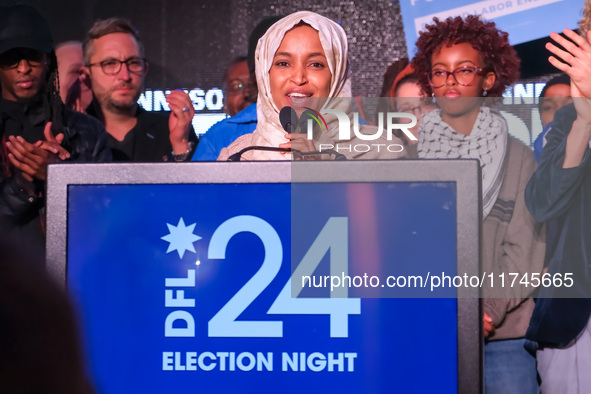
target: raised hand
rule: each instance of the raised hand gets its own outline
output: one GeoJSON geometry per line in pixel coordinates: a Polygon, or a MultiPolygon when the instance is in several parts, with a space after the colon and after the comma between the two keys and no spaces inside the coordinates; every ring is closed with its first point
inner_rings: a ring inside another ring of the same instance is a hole
{"type": "Polygon", "coordinates": [[[569,75],[571,79],[571,93],[572,97],[591,97],[591,79],[588,75],[588,72],[591,68],[591,46],[588,41],[591,40],[591,31],[587,33],[587,40],[570,29],[566,29],[562,32],[571,40],[568,40],[556,33],[551,33],[550,38],[565,49],[564,50],[549,42],[546,44],[546,48],[555,55],[549,57],[549,62],[555,67],[569,75]],[[561,58],[564,62],[559,61],[556,57],[561,58]]]}
{"type": "Polygon", "coordinates": [[[182,154],[188,152],[189,142],[189,135],[191,123],[195,113],[193,105],[189,95],[181,90],[174,90],[166,98],[171,111],[169,121],[170,139],[174,154],[182,154]]]}

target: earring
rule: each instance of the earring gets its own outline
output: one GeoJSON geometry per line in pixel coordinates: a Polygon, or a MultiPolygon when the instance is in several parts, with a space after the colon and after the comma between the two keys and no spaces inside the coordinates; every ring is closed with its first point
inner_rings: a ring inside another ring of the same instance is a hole
{"type": "Polygon", "coordinates": [[[488,93],[487,94],[487,90],[484,90],[482,95],[484,96],[482,97],[486,97],[488,93]]]}
{"type": "Polygon", "coordinates": [[[436,103],[436,101],[435,96],[433,91],[432,94],[432,102],[435,103],[436,103]]]}

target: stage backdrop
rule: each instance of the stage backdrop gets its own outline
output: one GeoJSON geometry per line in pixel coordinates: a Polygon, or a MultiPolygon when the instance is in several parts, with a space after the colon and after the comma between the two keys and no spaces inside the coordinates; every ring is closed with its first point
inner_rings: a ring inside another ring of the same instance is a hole
{"type": "MultiPolygon", "coordinates": [[[[341,23],[349,38],[350,48],[350,58],[354,79],[354,91],[355,95],[374,96],[380,93],[383,74],[391,62],[407,54],[399,5],[398,1],[382,0],[375,1],[307,0],[294,1],[278,0],[228,0],[151,0],[147,1],[127,0],[34,0],[28,2],[39,8],[49,19],[56,43],[67,40],[82,40],[86,32],[95,20],[115,16],[127,17],[135,24],[143,38],[150,67],[145,89],[152,92],[144,96],[141,102],[143,106],[153,110],[162,110],[162,92],[172,89],[181,88],[193,91],[194,101],[198,101],[198,114],[213,113],[222,114],[221,91],[223,73],[233,58],[240,55],[246,55],[248,37],[253,27],[265,16],[291,13],[302,10],[311,10],[341,23]]],[[[0,0],[1,5],[14,1],[0,0]]]]}
{"type": "MultiPolygon", "coordinates": [[[[195,127],[198,134],[204,133],[212,124],[225,117],[222,110],[222,75],[232,59],[247,52],[247,40],[251,30],[264,16],[283,15],[302,10],[314,11],[340,23],[349,37],[351,67],[353,76],[353,94],[367,97],[379,96],[385,71],[392,62],[407,55],[407,42],[413,46],[415,37],[405,36],[405,32],[416,34],[414,18],[427,15],[474,2],[467,0],[444,1],[440,0],[371,0],[367,1],[315,0],[158,0],[141,1],[129,0],[28,0],[46,15],[50,22],[56,43],[71,40],[82,40],[95,20],[116,16],[126,17],[134,23],[143,38],[150,69],[145,85],[146,91],[140,98],[140,103],[144,108],[155,111],[168,110],[164,97],[168,90],[181,88],[190,93],[196,108],[195,127]],[[402,21],[401,6],[408,21],[405,27],[402,21]]],[[[506,9],[509,3],[515,5],[511,9],[525,9],[515,15],[535,20],[537,27],[535,35],[522,34],[513,44],[565,27],[574,27],[580,16],[579,10],[582,0],[512,0],[501,1],[506,9]],[[560,13],[542,11],[562,6],[560,13]],[[548,18],[558,23],[548,24],[548,18]]],[[[507,92],[507,96],[533,97],[541,92],[542,84],[554,70],[546,68],[534,77],[528,75],[528,80],[507,92]],[[536,84],[536,89],[528,89],[536,84]]],[[[547,54],[544,49],[522,60],[524,65],[533,63],[538,70],[546,63],[547,54]]],[[[0,4],[10,4],[15,0],[0,0],[0,4]]],[[[477,2],[490,5],[490,1],[477,2]]]]}
{"type": "Polygon", "coordinates": [[[418,36],[418,32],[422,31],[425,25],[432,23],[433,17],[437,17],[442,20],[448,17],[463,16],[474,14],[482,15],[484,19],[495,22],[498,28],[509,33],[510,44],[514,45],[548,36],[553,31],[561,31],[565,28],[576,29],[580,11],[585,0],[483,0],[479,1],[471,0],[400,0],[406,35],[407,44],[411,55],[414,53],[413,46],[418,36]]]}

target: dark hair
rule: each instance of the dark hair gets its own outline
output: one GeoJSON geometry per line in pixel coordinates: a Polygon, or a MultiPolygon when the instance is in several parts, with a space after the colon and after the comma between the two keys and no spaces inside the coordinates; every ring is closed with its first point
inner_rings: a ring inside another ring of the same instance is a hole
{"type": "Polygon", "coordinates": [[[389,100],[382,99],[386,97],[390,97],[390,92],[393,84],[397,76],[402,72],[409,62],[408,58],[401,58],[390,65],[387,69],[384,75],[382,88],[379,97],[381,97],[377,104],[374,122],[377,124],[379,120],[378,118],[380,113],[384,113],[393,111],[392,105],[389,100]]]}
{"type": "MultiPolygon", "coordinates": [[[[33,6],[19,2],[10,5],[0,7],[0,16],[9,19],[0,21],[0,56],[12,49],[23,48],[31,49],[45,54],[47,68],[43,86],[36,96],[42,98],[45,115],[44,119],[45,123],[52,122],[51,130],[55,136],[61,132],[64,136],[63,146],[68,149],[69,144],[67,131],[64,126],[65,122],[65,107],[62,102],[59,93],[59,82],[57,60],[53,46],[53,41],[49,24],[46,18],[33,6]]],[[[0,94],[2,89],[0,85],[0,94]]]]}
{"type": "Polygon", "coordinates": [[[519,75],[520,60],[515,50],[508,42],[508,34],[497,29],[494,22],[485,22],[475,15],[470,15],[463,19],[459,16],[454,18],[450,17],[442,21],[435,17],[434,24],[426,25],[424,29],[420,34],[416,44],[418,50],[411,64],[417,70],[421,87],[429,95],[433,92],[428,80],[427,73],[431,71],[431,61],[433,54],[445,45],[449,47],[456,44],[467,43],[480,53],[484,61],[483,69],[487,72],[493,72],[496,77],[494,85],[488,92],[488,96],[501,97],[507,86],[515,82],[519,75]]]}
{"type": "Polygon", "coordinates": [[[248,85],[247,86],[247,100],[253,103],[257,103],[258,93],[258,89],[255,71],[255,56],[256,48],[261,37],[266,33],[269,28],[284,17],[284,15],[276,15],[274,16],[268,16],[263,18],[253,29],[249,37],[248,42],[247,62],[250,76],[248,85]]]}
{"type": "Polygon", "coordinates": [[[407,83],[410,83],[419,84],[419,79],[417,75],[415,74],[408,74],[402,78],[397,82],[395,90],[395,95],[392,97],[397,97],[398,95],[397,93],[401,86],[407,83]]]}
{"type": "Polygon", "coordinates": [[[144,57],[144,48],[138,31],[131,23],[128,19],[116,17],[96,21],[87,33],[87,36],[83,44],[84,62],[89,65],[90,59],[94,53],[93,41],[109,34],[116,33],[125,33],[133,36],[138,46],[140,56],[144,57]]]}
{"type": "Polygon", "coordinates": [[[65,126],[66,109],[61,99],[59,91],[60,89],[57,58],[54,51],[52,51],[47,55],[48,63],[48,67],[43,95],[43,103],[45,110],[45,122],[51,121],[52,123],[51,129],[54,135],[61,133],[65,136],[62,145],[69,151],[69,133],[65,126]]]}
{"type": "Polygon", "coordinates": [[[390,65],[384,75],[382,89],[379,97],[390,97],[390,91],[393,84],[397,76],[405,69],[409,62],[408,58],[401,58],[390,65]]]}
{"type": "Polygon", "coordinates": [[[570,77],[566,74],[562,74],[560,75],[555,77],[549,80],[544,87],[541,92],[539,97],[540,99],[538,102],[538,108],[541,113],[542,109],[542,106],[543,102],[542,98],[544,98],[548,89],[553,86],[555,85],[562,84],[570,86],[570,81],[571,83],[570,77]]]}
{"type": "MultiPolygon", "coordinates": [[[[47,59],[47,70],[43,86],[37,94],[42,98],[43,106],[45,112],[44,123],[51,122],[51,130],[54,136],[62,133],[64,137],[62,145],[68,152],[71,148],[69,139],[70,135],[65,126],[66,109],[61,99],[59,92],[59,80],[56,54],[52,51],[46,55],[47,59]]],[[[9,174],[5,168],[2,168],[5,174],[9,174]]],[[[0,94],[3,91],[0,85],[0,94]]]]}
{"type": "Polygon", "coordinates": [[[540,97],[545,97],[547,90],[551,87],[555,85],[562,84],[570,86],[571,81],[569,76],[566,74],[562,74],[560,75],[555,77],[549,80],[544,87],[541,92],[540,97]]]}
{"type": "Polygon", "coordinates": [[[255,55],[256,49],[258,42],[262,36],[266,33],[269,28],[284,17],[284,15],[276,15],[274,16],[269,16],[262,18],[258,23],[253,29],[249,36],[248,41],[247,61],[250,73],[254,73],[255,67],[255,55]]]}
{"type": "MultiPolygon", "coordinates": [[[[407,83],[414,83],[419,84],[419,80],[415,72],[408,73],[409,60],[406,58],[401,58],[390,65],[384,75],[384,79],[380,95],[381,99],[377,103],[375,122],[378,123],[379,119],[378,118],[379,114],[396,110],[394,106],[395,99],[386,100],[383,98],[391,97],[395,97],[399,87],[407,83]],[[397,81],[398,77],[401,79],[397,81]]],[[[402,134],[401,130],[396,130],[395,133],[398,132],[402,134]]]]}
{"type": "MultiPolygon", "coordinates": [[[[233,60],[232,60],[224,73],[223,78],[224,84],[229,72],[232,67],[239,63],[244,62],[247,60],[247,57],[243,55],[235,57],[233,60]]],[[[224,86],[224,89],[228,87],[224,86]]]]}

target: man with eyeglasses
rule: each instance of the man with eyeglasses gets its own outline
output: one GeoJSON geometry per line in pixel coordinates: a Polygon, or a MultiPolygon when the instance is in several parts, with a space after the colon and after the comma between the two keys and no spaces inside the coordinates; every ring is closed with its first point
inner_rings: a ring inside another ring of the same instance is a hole
{"type": "Polygon", "coordinates": [[[59,82],[56,58],[48,22],[35,8],[24,4],[0,7],[0,84],[1,88],[0,111],[0,237],[7,238],[18,247],[30,253],[32,258],[40,263],[44,262],[44,202],[45,185],[48,164],[64,160],[83,162],[111,161],[111,154],[107,146],[106,132],[99,122],[85,115],[66,109],[59,96],[59,82]]]}
{"type": "Polygon", "coordinates": [[[246,56],[239,56],[233,60],[224,75],[224,111],[231,117],[235,115],[247,107],[251,104],[247,92],[247,86],[249,82],[249,71],[246,56]]]}
{"type": "Polygon", "coordinates": [[[115,161],[151,162],[174,161],[190,161],[197,143],[197,138],[191,124],[195,111],[190,97],[184,91],[176,90],[167,95],[167,102],[171,111],[170,116],[146,111],[140,108],[137,101],[143,89],[145,79],[148,69],[148,63],[145,58],[143,46],[137,31],[127,20],[120,18],[111,18],[96,22],[89,31],[84,46],[85,72],[89,78],[94,100],[87,109],[87,113],[99,119],[104,125],[109,135],[109,141],[115,161]]]}

